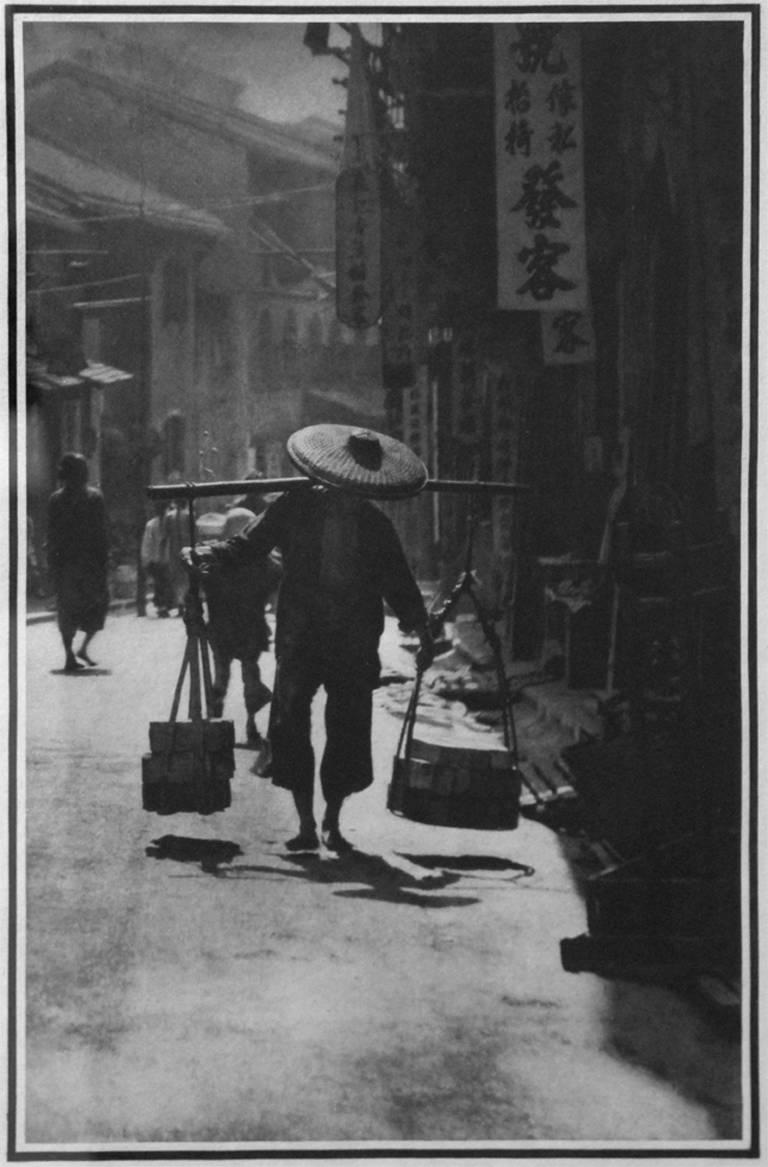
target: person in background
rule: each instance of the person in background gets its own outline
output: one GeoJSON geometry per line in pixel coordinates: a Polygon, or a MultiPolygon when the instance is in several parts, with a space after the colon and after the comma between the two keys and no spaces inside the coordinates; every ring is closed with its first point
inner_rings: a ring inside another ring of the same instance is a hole
{"type": "Polygon", "coordinates": [[[174,599],[171,582],[168,547],[163,528],[163,519],[165,512],[165,504],[157,501],[155,513],[146,523],[141,544],[141,562],[153,585],[153,602],[158,617],[167,618],[174,599]]]}
{"type": "Polygon", "coordinates": [[[81,454],[65,453],[59,462],[58,475],[61,486],[49,498],[47,522],[47,553],[50,573],[56,596],[58,625],[65,652],[65,672],[72,672],[95,664],[88,652],[92,639],[104,626],[109,603],[108,580],[109,527],[103,496],[99,490],[88,485],[88,467],[86,459],[81,454]],[[73,651],[73,641],[78,629],[85,633],[79,649],[73,651]]]}
{"type": "Polygon", "coordinates": [[[392,523],[368,498],[402,498],[419,492],[427,481],[426,467],[408,447],[385,435],[341,425],[316,425],[300,430],[289,438],[287,448],[293,463],[314,482],[283,494],[256,521],[234,539],[186,553],[206,580],[230,565],[259,563],[275,546],[282,554],[283,576],[277,603],[276,642],[277,671],[269,726],[273,784],[291,790],[299,821],[299,833],[285,844],[290,851],[315,850],[320,844],[314,813],[314,756],[311,740],[311,704],[320,686],[326,688],[325,743],[319,779],[326,806],[322,824],[322,842],[337,853],[352,849],[340,829],[340,811],[348,795],[366,789],[373,781],[371,743],[373,690],[379,683],[378,643],[384,627],[383,600],[388,603],[402,624],[418,633],[421,643],[416,662],[421,669],[430,663],[434,652],[426,608],[392,523]]]}
{"type": "MultiPolygon", "coordinates": [[[[221,571],[208,575],[205,580],[205,593],[208,610],[208,632],[213,656],[214,670],[213,686],[214,716],[222,717],[230,679],[232,662],[240,660],[246,716],[246,745],[261,750],[260,773],[268,766],[267,744],[257,729],[255,715],[271,701],[272,694],[261,678],[259,658],[269,646],[270,632],[265,615],[266,606],[279,584],[281,572],[279,563],[269,554],[251,563],[224,565],[221,571]]],[[[222,533],[222,540],[229,540],[247,528],[266,507],[264,496],[256,491],[235,500],[226,513],[222,533]]],[[[262,476],[253,471],[248,477],[252,480],[262,476]]]]}
{"type": "Polygon", "coordinates": [[[31,516],[27,514],[27,540],[26,553],[27,573],[26,588],[28,597],[33,597],[40,600],[45,595],[42,580],[42,575],[36,549],[36,536],[34,523],[31,516]]]}
{"type": "MultiPolygon", "coordinates": [[[[182,616],[188,581],[186,572],[181,557],[181,550],[190,543],[190,529],[189,506],[182,498],[172,500],[165,510],[162,520],[162,534],[167,550],[169,568],[170,608],[175,609],[178,616],[182,616]]],[[[174,470],[168,477],[168,485],[175,485],[181,481],[181,475],[174,470]]]]}

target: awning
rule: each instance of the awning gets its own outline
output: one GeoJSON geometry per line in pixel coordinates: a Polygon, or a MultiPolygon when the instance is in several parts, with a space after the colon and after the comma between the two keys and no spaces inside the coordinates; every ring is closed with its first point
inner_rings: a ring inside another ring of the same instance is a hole
{"type": "Polygon", "coordinates": [[[38,362],[29,362],[27,368],[27,384],[39,390],[67,391],[88,385],[104,387],[127,382],[135,379],[133,374],[102,363],[90,363],[76,375],[58,375],[50,372],[38,362]]]}
{"type": "Polygon", "coordinates": [[[108,386],[129,381],[134,379],[134,374],[119,369],[102,363],[89,363],[79,374],[85,381],[104,386],[108,386]]]}
{"type": "Polygon", "coordinates": [[[75,389],[83,384],[80,376],[72,375],[59,375],[48,371],[46,362],[32,356],[27,356],[26,377],[28,385],[40,390],[64,390],[75,389]]]}

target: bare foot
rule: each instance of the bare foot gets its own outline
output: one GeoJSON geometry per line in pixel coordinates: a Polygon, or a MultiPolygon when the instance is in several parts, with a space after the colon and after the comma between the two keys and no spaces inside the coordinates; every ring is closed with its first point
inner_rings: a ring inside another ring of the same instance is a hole
{"type": "Polygon", "coordinates": [[[353,850],[353,846],[341,833],[338,827],[326,827],[324,824],[322,834],[322,840],[324,845],[327,849],[340,854],[349,852],[353,850]]]}
{"type": "Polygon", "coordinates": [[[319,840],[316,832],[302,832],[287,841],[285,845],[287,850],[295,852],[298,851],[311,851],[319,849],[319,840]]]}

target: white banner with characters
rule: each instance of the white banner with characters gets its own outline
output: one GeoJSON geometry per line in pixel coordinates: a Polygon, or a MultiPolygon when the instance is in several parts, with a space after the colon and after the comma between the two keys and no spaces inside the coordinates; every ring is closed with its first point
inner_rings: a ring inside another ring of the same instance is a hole
{"type": "Polygon", "coordinates": [[[501,309],[545,311],[560,310],[582,311],[588,306],[583,173],[582,91],[579,30],[570,24],[512,22],[494,27],[498,249],[498,304],[501,309]]]}

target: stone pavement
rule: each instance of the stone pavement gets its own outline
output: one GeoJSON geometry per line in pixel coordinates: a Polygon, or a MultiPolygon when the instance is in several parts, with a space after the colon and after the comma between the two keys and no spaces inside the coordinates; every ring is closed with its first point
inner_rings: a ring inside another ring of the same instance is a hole
{"type": "MultiPolygon", "coordinates": [[[[571,835],[571,858],[583,878],[612,869],[624,859],[607,840],[586,837],[581,821],[579,800],[561,755],[567,746],[583,741],[600,739],[602,726],[597,707],[605,695],[598,690],[569,690],[564,681],[550,679],[537,662],[505,659],[504,666],[514,696],[513,711],[520,769],[524,781],[520,808],[529,818],[571,835]]],[[[500,715],[491,696],[498,690],[493,657],[475,617],[461,614],[454,623],[446,625],[445,638],[432,669],[426,674],[421,696],[421,719],[446,740],[457,733],[470,745],[475,734],[486,745],[489,734],[501,738],[500,715]]],[[[381,691],[383,708],[401,718],[410,695],[415,641],[400,637],[397,644],[389,637],[381,691]]],[[[710,1006],[732,1019],[741,1011],[741,992],[738,977],[713,960],[712,966],[697,976],[691,986],[710,1006]]],[[[52,600],[32,598],[27,605],[28,625],[55,619],[52,600]]],[[[114,599],[109,607],[113,613],[135,609],[134,598],[114,599]]],[[[148,612],[151,619],[155,611],[148,601],[148,612]]]]}
{"type": "MultiPolygon", "coordinates": [[[[629,1142],[686,1141],[710,1150],[719,1140],[739,1140],[744,1113],[738,1038],[721,1031],[696,1003],[668,986],[565,971],[558,942],[585,927],[584,889],[571,864],[573,840],[523,816],[516,831],[472,831],[432,827],[386,812],[386,793],[403,707],[412,684],[413,660],[390,618],[382,645],[386,684],[374,695],[374,785],[345,805],[343,825],[356,850],[350,856],[292,855],[284,849],[295,823],[289,796],[252,774],[253,753],[237,749],[232,805],[222,816],[157,818],[141,809],[140,776],[149,720],[166,716],[184,642],[182,622],[125,613],[110,618],[97,643],[100,668],[62,677],[56,627],[42,622],[27,629],[26,850],[26,1135],[33,1143],[198,1140],[260,1142],[312,1140],[497,1140],[540,1147],[551,1140],[629,1142]]],[[[438,736],[473,733],[495,742],[497,733],[428,685],[424,710],[438,736]]],[[[244,726],[242,687],[233,680],[227,708],[239,736],[244,726]]],[[[321,694],[313,724],[317,749],[322,739],[321,694]]],[[[270,684],[275,660],[265,653],[264,678],[270,684]]]]}

